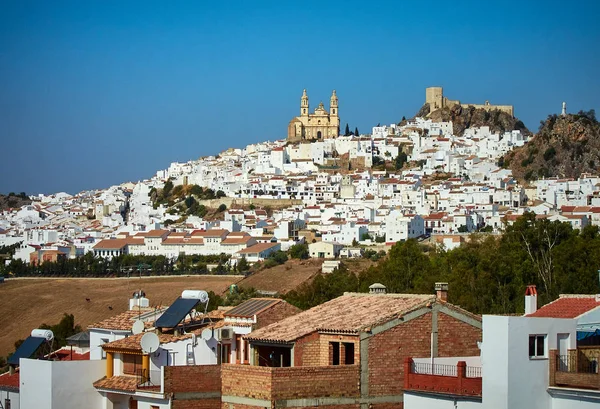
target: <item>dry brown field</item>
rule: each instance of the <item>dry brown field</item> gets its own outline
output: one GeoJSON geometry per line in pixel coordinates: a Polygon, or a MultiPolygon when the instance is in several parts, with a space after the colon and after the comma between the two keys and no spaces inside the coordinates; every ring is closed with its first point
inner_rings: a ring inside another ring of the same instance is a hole
{"type": "Polygon", "coordinates": [[[140,288],[144,290],[152,305],[170,305],[184,289],[200,289],[220,294],[227,290],[229,285],[240,280],[240,276],[177,276],[175,277],[152,277],[121,279],[10,279],[0,285],[0,356],[5,356],[14,351],[14,341],[28,337],[31,330],[43,323],[53,325],[59,322],[64,313],[73,314],[76,322],[84,328],[91,324],[127,310],[132,293],[140,288]]]}

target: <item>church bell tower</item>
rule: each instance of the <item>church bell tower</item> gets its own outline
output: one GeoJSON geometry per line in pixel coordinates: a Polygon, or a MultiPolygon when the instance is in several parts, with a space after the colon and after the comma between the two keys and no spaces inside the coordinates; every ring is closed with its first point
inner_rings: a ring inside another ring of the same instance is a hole
{"type": "Polygon", "coordinates": [[[338,98],[334,89],[332,92],[332,95],[330,101],[330,115],[333,116],[337,117],[338,115],[338,98]]]}
{"type": "Polygon", "coordinates": [[[305,88],[303,91],[303,94],[301,98],[301,116],[308,116],[309,114],[309,103],[307,93],[305,88]]]}

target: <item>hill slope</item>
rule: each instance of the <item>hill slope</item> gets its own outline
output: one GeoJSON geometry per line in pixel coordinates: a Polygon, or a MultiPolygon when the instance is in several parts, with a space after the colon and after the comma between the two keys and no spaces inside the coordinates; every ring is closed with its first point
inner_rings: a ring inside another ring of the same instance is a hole
{"type": "Polygon", "coordinates": [[[504,167],[510,167],[514,176],[522,180],[531,180],[546,177],[556,177],[577,178],[582,173],[597,173],[600,166],[600,123],[596,120],[594,110],[587,112],[581,111],[576,114],[569,114],[564,116],[550,115],[542,122],[538,132],[527,145],[514,150],[507,155],[504,161],[504,167]]]}
{"type": "Polygon", "coordinates": [[[454,134],[460,136],[464,134],[465,129],[472,127],[489,126],[491,132],[502,132],[514,130],[518,130],[527,135],[531,135],[531,133],[519,119],[499,110],[487,111],[483,109],[477,109],[471,106],[466,108],[456,105],[450,108],[443,108],[430,112],[429,103],[425,103],[415,116],[420,117],[427,117],[435,122],[448,121],[453,121],[454,134]]]}
{"type": "Polygon", "coordinates": [[[10,208],[19,208],[32,202],[25,193],[21,193],[17,195],[11,193],[7,195],[0,194],[0,210],[6,210],[10,208]]]}

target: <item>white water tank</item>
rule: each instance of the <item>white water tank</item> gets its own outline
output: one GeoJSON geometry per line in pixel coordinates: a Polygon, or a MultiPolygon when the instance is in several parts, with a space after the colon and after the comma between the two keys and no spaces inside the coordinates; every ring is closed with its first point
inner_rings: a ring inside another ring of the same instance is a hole
{"type": "Polygon", "coordinates": [[[202,290],[184,290],[181,295],[181,298],[186,299],[196,299],[203,303],[207,302],[209,298],[209,297],[207,292],[202,290]]]}
{"type": "Polygon", "coordinates": [[[48,341],[51,341],[54,337],[53,333],[51,330],[43,329],[33,329],[31,333],[31,337],[40,338],[44,338],[48,341]]]}

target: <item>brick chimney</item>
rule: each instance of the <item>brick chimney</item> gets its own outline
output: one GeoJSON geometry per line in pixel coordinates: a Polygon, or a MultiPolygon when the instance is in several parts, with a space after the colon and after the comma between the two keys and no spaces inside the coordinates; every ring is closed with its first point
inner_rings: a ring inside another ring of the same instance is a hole
{"type": "Polygon", "coordinates": [[[537,291],[535,285],[528,285],[526,289],[525,296],[525,315],[534,314],[537,310],[537,291]]]}
{"type": "Polygon", "coordinates": [[[447,302],[448,294],[448,283],[444,282],[435,283],[435,286],[436,296],[438,300],[443,302],[447,302]]]}

